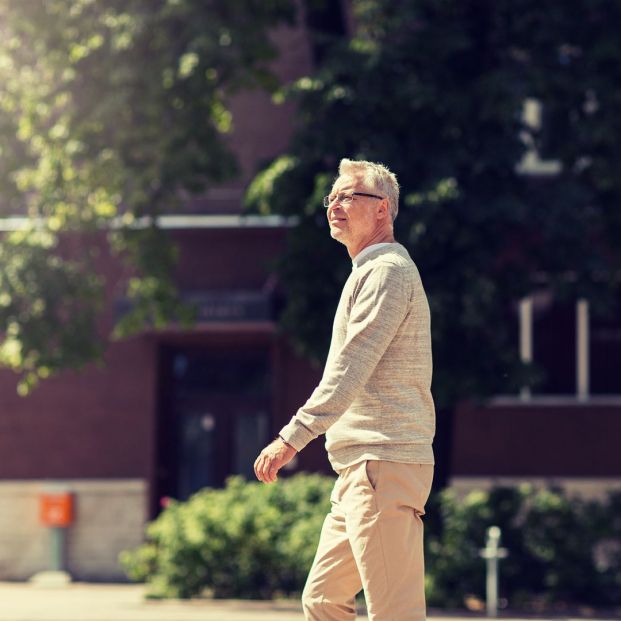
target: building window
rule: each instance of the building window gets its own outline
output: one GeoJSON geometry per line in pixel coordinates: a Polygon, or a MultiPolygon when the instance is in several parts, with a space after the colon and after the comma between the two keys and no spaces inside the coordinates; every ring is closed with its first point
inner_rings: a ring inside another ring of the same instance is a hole
{"type": "Polygon", "coordinates": [[[525,129],[521,133],[521,138],[527,148],[522,159],[517,165],[516,170],[520,174],[539,177],[544,176],[555,176],[561,172],[562,166],[560,161],[553,159],[546,159],[542,157],[537,146],[536,135],[541,133],[542,129],[542,105],[539,100],[532,98],[527,98],[524,102],[522,119],[525,129]]]}
{"type": "Polygon", "coordinates": [[[592,314],[589,300],[582,298],[568,302],[559,302],[546,290],[542,290],[520,300],[518,313],[520,358],[523,362],[534,364],[542,373],[542,382],[533,389],[526,387],[521,390],[520,397],[525,402],[538,395],[571,395],[585,402],[592,395],[621,394],[621,377],[617,371],[621,366],[621,318],[618,313],[592,314]]]}
{"type": "Polygon", "coordinates": [[[621,293],[620,291],[615,311],[604,314],[595,312],[595,308],[591,313],[589,332],[589,351],[590,385],[592,394],[601,395],[621,395],[621,293]]]}
{"type": "MultiPolygon", "coordinates": [[[[621,395],[621,376],[618,371],[621,366],[621,289],[616,300],[616,308],[606,314],[597,309],[585,298],[564,302],[555,299],[547,289],[540,289],[520,301],[518,306],[519,350],[521,361],[534,365],[541,373],[542,381],[532,389],[525,387],[520,391],[520,399],[527,402],[535,395],[571,395],[584,402],[592,395],[621,395]]],[[[524,102],[522,115],[523,127],[521,138],[527,148],[515,170],[520,174],[539,179],[556,177],[562,170],[561,161],[552,158],[556,150],[557,137],[564,134],[563,116],[547,106],[545,111],[539,99],[527,98],[524,102]]],[[[585,105],[585,113],[590,114],[597,110],[598,104],[594,93],[589,91],[585,105]]],[[[588,161],[583,157],[582,165],[588,161]]]]}
{"type": "Polygon", "coordinates": [[[217,345],[162,345],[160,352],[161,378],[160,415],[158,447],[158,497],[167,496],[183,500],[204,487],[222,487],[229,475],[237,474],[249,479],[254,479],[253,463],[262,448],[269,442],[273,407],[273,377],[271,349],[269,345],[238,344],[231,342],[217,345]]]}

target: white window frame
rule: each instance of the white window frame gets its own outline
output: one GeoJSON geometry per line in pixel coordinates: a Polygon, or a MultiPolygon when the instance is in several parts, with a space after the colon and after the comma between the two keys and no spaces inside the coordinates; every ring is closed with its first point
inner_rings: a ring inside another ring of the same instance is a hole
{"type": "MultiPolygon", "coordinates": [[[[576,321],[575,325],[576,335],[575,397],[580,401],[588,401],[590,396],[590,350],[589,301],[584,298],[578,298],[576,302],[576,321]]],[[[521,299],[519,303],[519,344],[520,360],[526,364],[530,364],[534,361],[533,352],[533,295],[521,299]]],[[[529,386],[524,386],[520,391],[520,401],[529,402],[533,397],[529,386]]]]}
{"type": "Polygon", "coordinates": [[[515,169],[518,174],[540,176],[553,176],[559,174],[562,169],[562,163],[558,160],[545,160],[541,159],[534,140],[532,133],[540,130],[542,125],[542,104],[538,99],[532,98],[526,98],[523,105],[522,120],[525,126],[530,129],[520,132],[520,136],[527,148],[523,156],[521,161],[517,164],[515,169]]]}
{"type": "Polygon", "coordinates": [[[577,397],[579,401],[588,401],[590,394],[590,321],[589,302],[585,298],[581,298],[576,301],[576,387],[577,397]]]}

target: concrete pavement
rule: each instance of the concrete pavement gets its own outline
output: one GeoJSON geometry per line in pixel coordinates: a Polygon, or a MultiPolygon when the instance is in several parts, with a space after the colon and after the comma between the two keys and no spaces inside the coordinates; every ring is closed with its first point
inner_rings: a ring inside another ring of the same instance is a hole
{"type": "MultiPolygon", "coordinates": [[[[231,600],[223,601],[202,600],[180,601],[152,601],[144,599],[145,588],[141,585],[121,584],[98,584],[74,583],[64,587],[51,588],[24,583],[0,583],[0,621],[269,621],[304,621],[299,602],[266,602],[231,600]]],[[[435,621],[470,621],[478,616],[468,615],[445,615],[431,611],[430,617],[435,621]]],[[[503,616],[504,621],[523,621],[519,618],[503,616]]],[[[367,616],[358,616],[358,621],[364,621],[367,616]]],[[[575,621],[569,617],[563,617],[567,621],[575,621]]],[[[527,621],[538,621],[531,617],[527,621]]]]}
{"type": "Polygon", "coordinates": [[[299,607],[288,603],[276,604],[269,602],[215,601],[208,600],[172,601],[145,600],[143,585],[74,583],[64,587],[49,588],[25,583],[0,583],[0,621],[263,621],[302,621],[303,617],[299,607]]]}

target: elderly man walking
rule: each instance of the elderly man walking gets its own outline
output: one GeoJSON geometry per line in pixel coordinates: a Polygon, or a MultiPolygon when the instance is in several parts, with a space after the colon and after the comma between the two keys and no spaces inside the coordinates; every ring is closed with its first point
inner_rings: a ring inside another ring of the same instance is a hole
{"type": "Polygon", "coordinates": [[[393,223],[398,211],[399,187],[395,175],[381,164],[343,159],[330,195],[324,198],[332,238],[344,243],[353,262],[353,270],[345,284],[335,316],[330,350],[322,378],[314,392],[272,443],[263,450],[255,462],[256,477],[267,484],[276,480],[279,469],[316,437],[325,432],[328,457],[338,476],[331,497],[332,507],[324,522],[318,548],[303,594],[303,607],[307,621],[351,621],[355,616],[355,594],[364,589],[370,621],[418,621],[425,618],[423,527],[421,518],[432,484],[434,461],[432,442],[435,430],[435,411],[431,393],[432,365],[429,306],[417,268],[405,248],[394,240],[393,223]]]}

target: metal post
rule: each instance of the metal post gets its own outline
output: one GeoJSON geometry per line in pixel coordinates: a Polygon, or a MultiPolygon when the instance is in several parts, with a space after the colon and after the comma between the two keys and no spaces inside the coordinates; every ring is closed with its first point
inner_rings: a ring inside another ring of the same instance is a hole
{"type": "Polygon", "coordinates": [[[39,518],[43,526],[47,527],[49,540],[49,569],[37,572],[29,581],[46,586],[65,586],[71,582],[71,577],[66,570],[66,553],[67,529],[74,523],[74,494],[68,489],[64,483],[48,483],[39,495],[39,518]]]}
{"type": "Polygon", "coordinates": [[[50,527],[49,531],[50,533],[50,546],[51,558],[50,571],[65,571],[65,561],[64,557],[65,543],[65,528],[61,527],[50,527]]]}
{"type": "Polygon", "coordinates": [[[491,526],[487,531],[487,536],[486,547],[480,551],[480,556],[486,559],[486,600],[487,616],[493,618],[498,616],[498,561],[508,555],[507,549],[499,547],[501,532],[500,528],[496,526],[491,526]]]}

